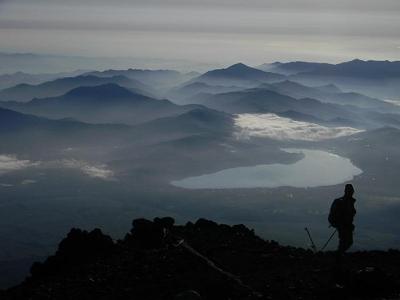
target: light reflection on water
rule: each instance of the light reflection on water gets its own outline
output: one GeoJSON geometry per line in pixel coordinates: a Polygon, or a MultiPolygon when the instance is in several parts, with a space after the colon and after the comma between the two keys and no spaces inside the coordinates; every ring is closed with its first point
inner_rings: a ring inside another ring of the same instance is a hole
{"type": "Polygon", "coordinates": [[[270,188],[286,186],[303,188],[336,185],[351,180],[356,176],[362,173],[362,170],[353,165],[349,159],[325,151],[304,149],[282,149],[290,153],[303,153],[305,157],[292,164],[271,164],[232,168],[219,171],[215,173],[192,177],[187,178],[171,182],[174,186],[190,189],[219,189],[242,188],[270,188]]]}

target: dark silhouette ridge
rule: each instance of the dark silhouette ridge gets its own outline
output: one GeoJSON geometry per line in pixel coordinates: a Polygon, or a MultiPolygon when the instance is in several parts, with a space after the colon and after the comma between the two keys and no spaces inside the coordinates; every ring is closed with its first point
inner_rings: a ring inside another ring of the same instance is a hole
{"type": "Polygon", "coordinates": [[[279,245],[277,242],[264,240],[256,236],[254,232],[243,225],[230,226],[203,219],[183,225],[174,225],[174,219],[167,217],[152,220],[137,219],[132,222],[133,228],[122,240],[114,241],[98,229],[88,232],[74,228],[60,244],[57,252],[43,263],[35,263],[31,270],[32,275],[18,286],[0,293],[1,299],[221,299],[378,299],[397,295],[400,291],[400,272],[396,266],[400,261],[400,252],[395,250],[348,253],[348,269],[342,273],[342,284],[338,286],[332,274],[332,263],[334,252],[314,253],[310,250],[279,245]]]}

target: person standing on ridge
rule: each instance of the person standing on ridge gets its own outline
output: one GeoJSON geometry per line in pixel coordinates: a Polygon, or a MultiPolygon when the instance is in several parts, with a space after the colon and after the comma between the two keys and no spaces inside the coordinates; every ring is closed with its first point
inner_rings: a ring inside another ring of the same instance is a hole
{"type": "Polygon", "coordinates": [[[356,214],[356,210],[354,206],[356,199],[353,198],[354,190],[353,186],[350,184],[346,184],[344,194],[342,198],[335,199],[331,207],[329,215],[328,220],[332,227],[336,227],[339,237],[339,243],[337,253],[339,258],[352,246],[353,242],[353,232],[355,228],[353,221],[356,214]]]}

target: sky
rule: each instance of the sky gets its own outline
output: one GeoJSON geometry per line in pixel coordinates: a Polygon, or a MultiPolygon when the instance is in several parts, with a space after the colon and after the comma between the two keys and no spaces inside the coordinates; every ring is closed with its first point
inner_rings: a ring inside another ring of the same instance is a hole
{"type": "Polygon", "coordinates": [[[252,65],[276,61],[292,61],[297,60],[339,62],[354,59],[400,60],[400,0],[392,0],[215,0],[53,0],[0,0],[0,52],[34,53],[64,55],[100,57],[129,57],[175,61],[180,60],[195,64],[209,64],[226,65],[240,61],[252,65]]]}

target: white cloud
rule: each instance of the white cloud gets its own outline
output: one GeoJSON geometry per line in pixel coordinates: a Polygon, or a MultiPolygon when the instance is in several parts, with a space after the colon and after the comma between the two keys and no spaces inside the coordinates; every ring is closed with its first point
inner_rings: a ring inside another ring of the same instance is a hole
{"type": "Polygon", "coordinates": [[[14,186],[12,184],[4,183],[0,183],[0,187],[5,187],[6,188],[14,186]]]}
{"type": "Polygon", "coordinates": [[[34,166],[36,166],[40,163],[36,162],[32,162],[29,160],[19,160],[16,156],[12,155],[0,155],[0,175],[1,175],[8,172],[15,171],[34,166]]]}
{"type": "Polygon", "coordinates": [[[263,137],[279,140],[293,140],[316,141],[346,136],[361,132],[362,130],[350,127],[327,127],[312,123],[297,121],[287,118],[280,117],[275,114],[239,114],[235,119],[235,124],[237,127],[236,135],[238,138],[263,137]]]}
{"type": "Polygon", "coordinates": [[[21,184],[24,185],[28,185],[36,183],[38,181],[31,179],[26,179],[22,181],[21,184]]]}
{"type": "MultiPolygon", "coordinates": [[[[106,165],[102,164],[92,164],[85,161],[72,159],[66,159],[62,160],[33,162],[29,160],[22,160],[18,159],[15,155],[6,155],[2,154],[4,155],[0,155],[0,175],[4,174],[8,172],[16,171],[24,169],[30,167],[53,168],[70,168],[77,169],[81,170],[84,174],[90,177],[95,178],[106,180],[114,180],[114,172],[108,169],[106,165]]],[[[24,185],[32,184],[38,181],[30,179],[26,179],[20,182],[24,185]]],[[[0,186],[4,187],[8,187],[8,184],[0,184],[0,186]]]]}
{"type": "Polygon", "coordinates": [[[63,160],[63,166],[69,168],[74,168],[79,169],[85,174],[93,178],[97,178],[105,180],[112,180],[114,175],[114,172],[106,168],[106,165],[90,165],[88,162],[70,159],[71,160],[63,160]]]}
{"type": "Polygon", "coordinates": [[[400,100],[385,99],[384,101],[388,103],[393,104],[399,106],[400,106],[400,100]]]}

